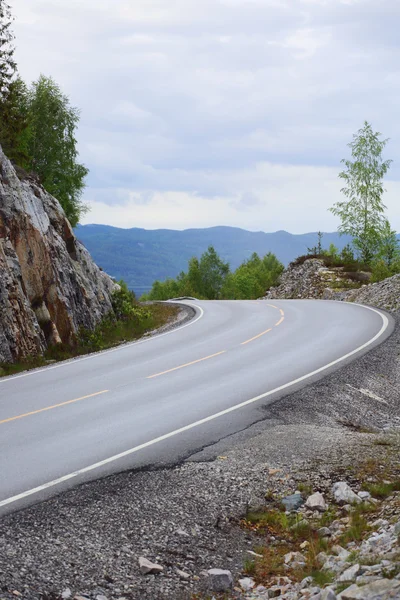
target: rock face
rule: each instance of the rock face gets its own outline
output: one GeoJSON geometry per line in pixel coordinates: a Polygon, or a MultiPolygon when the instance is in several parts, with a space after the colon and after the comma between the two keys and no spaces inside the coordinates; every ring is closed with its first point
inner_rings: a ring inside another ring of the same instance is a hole
{"type": "MultiPolygon", "coordinates": [[[[280,277],[280,285],[272,288],[268,291],[265,297],[267,299],[303,298],[332,299],[343,299],[348,292],[348,288],[353,286],[354,284],[342,267],[327,268],[322,260],[314,258],[310,258],[300,264],[292,263],[289,266],[280,277]]],[[[361,279],[364,275],[367,281],[369,277],[368,274],[360,274],[361,279]]]]}
{"type": "Polygon", "coordinates": [[[400,309],[400,274],[397,274],[380,282],[365,286],[357,290],[350,291],[346,296],[346,300],[359,303],[375,306],[391,311],[396,311],[400,309]]]}
{"type": "Polygon", "coordinates": [[[80,326],[92,329],[111,308],[111,293],[116,287],[112,279],[97,267],[84,247],[76,238],[58,201],[44,190],[33,178],[19,176],[0,148],[0,362],[13,362],[29,355],[37,355],[44,351],[49,344],[61,342],[71,343],[80,326]]]}

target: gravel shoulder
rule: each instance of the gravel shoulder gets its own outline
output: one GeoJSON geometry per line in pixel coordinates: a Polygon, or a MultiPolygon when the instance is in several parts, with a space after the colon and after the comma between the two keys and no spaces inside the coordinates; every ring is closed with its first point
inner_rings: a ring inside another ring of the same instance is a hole
{"type": "MultiPolygon", "coordinates": [[[[190,599],[205,589],[204,571],[214,567],[229,569],[236,578],[241,575],[245,561],[260,542],[259,534],[240,527],[240,521],[249,508],[262,504],[267,490],[279,495],[295,492],[299,482],[308,482],[320,489],[339,479],[353,481],[355,468],[369,458],[376,460],[387,456],[387,447],[374,444],[377,435],[400,428],[400,380],[399,357],[400,328],[396,325],[395,331],[387,341],[359,359],[321,380],[270,405],[260,408],[260,421],[245,431],[225,439],[186,460],[176,467],[154,471],[127,472],[78,487],[44,503],[5,517],[0,522],[0,598],[59,598],[63,592],[94,598],[104,596],[109,599],[125,598],[129,600],[190,599]],[[162,565],[165,570],[157,575],[141,575],[138,560],[141,555],[162,565]]],[[[398,460],[398,448],[395,441],[392,446],[393,461],[398,460]]]]}

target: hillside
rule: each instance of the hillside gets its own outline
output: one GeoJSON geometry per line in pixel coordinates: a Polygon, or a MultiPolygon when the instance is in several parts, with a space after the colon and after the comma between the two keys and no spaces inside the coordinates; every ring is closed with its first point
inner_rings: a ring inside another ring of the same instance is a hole
{"type": "MultiPolygon", "coordinates": [[[[253,232],[231,227],[216,227],[205,229],[190,229],[182,231],[168,230],[123,229],[102,225],[77,226],[76,234],[89,251],[96,262],[108,273],[118,280],[123,278],[134,291],[139,294],[148,291],[155,280],[164,280],[168,277],[176,277],[182,270],[186,270],[188,261],[193,255],[198,257],[212,244],[223,260],[230,263],[231,268],[235,269],[254,252],[263,255],[272,251],[285,266],[296,257],[307,252],[307,248],[315,245],[317,241],[317,233],[310,233],[295,235],[282,231],[271,233],[253,232]]],[[[340,249],[349,241],[345,236],[341,237],[336,233],[325,233],[323,241],[325,247],[332,243],[340,249]]]]}

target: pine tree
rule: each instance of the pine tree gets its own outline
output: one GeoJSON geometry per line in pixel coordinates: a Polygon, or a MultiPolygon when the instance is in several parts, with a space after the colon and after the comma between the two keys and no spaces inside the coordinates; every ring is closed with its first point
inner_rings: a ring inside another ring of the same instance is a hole
{"type": "Polygon", "coordinates": [[[4,0],[0,0],[0,98],[7,93],[10,84],[16,72],[16,64],[13,57],[14,57],[15,48],[13,44],[14,36],[11,27],[13,19],[11,13],[10,7],[4,0]]]}

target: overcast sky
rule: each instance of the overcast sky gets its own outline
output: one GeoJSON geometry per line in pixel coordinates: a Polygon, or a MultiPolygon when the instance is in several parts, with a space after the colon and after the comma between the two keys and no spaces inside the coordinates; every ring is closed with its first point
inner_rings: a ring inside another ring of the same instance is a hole
{"type": "Polygon", "coordinates": [[[91,169],[83,199],[92,207],[83,223],[103,223],[123,227],[166,228],[179,229],[220,225],[238,226],[252,230],[301,232],[336,229],[338,222],[327,210],[340,196],[340,160],[350,154],[346,145],[366,119],[390,141],[384,156],[395,160],[386,183],[385,200],[392,225],[400,231],[400,129],[399,106],[400,80],[400,0],[67,0],[9,0],[14,12],[18,63],[22,77],[30,82],[42,73],[53,77],[82,113],[78,135],[81,160],[91,169]]]}

